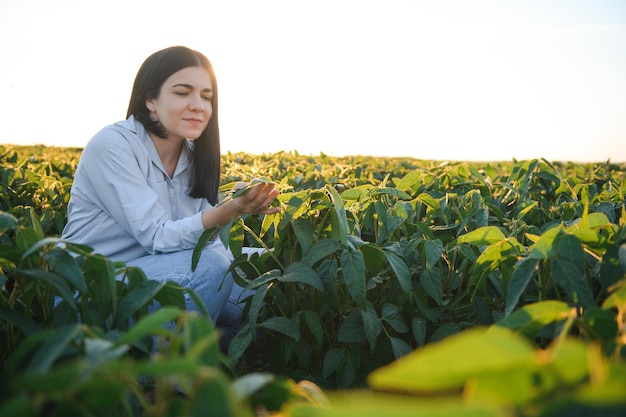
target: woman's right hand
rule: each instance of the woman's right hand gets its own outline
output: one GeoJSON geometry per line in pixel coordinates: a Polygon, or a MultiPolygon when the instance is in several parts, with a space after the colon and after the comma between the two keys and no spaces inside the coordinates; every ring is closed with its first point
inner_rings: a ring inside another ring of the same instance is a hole
{"type": "Polygon", "coordinates": [[[281,208],[278,206],[270,206],[281,192],[275,188],[276,184],[268,182],[260,182],[250,186],[242,194],[235,193],[233,200],[239,212],[251,214],[273,214],[280,212],[281,208]]]}

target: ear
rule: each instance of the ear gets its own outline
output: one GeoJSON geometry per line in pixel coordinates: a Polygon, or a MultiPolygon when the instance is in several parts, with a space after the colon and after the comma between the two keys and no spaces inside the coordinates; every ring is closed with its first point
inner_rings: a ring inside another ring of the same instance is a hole
{"type": "Polygon", "coordinates": [[[146,102],[146,106],[150,112],[154,112],[155,110],[155,106],[152,99],[147,99],[146,102]]]}

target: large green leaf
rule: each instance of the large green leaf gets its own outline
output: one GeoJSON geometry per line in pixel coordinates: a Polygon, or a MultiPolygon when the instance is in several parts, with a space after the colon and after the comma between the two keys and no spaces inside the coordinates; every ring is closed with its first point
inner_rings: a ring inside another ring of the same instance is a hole
{"type": "Polygon", "coordinates": [[[367,340],[371,350],[373,352],[376,346],[376,342],[378,337],[382,330],[382,326],[380,320],[374,307],[370,302],[368,302],[365,309],[361,310],[362,319],[363,327],[365,334],[367,340]]]}
{"type": "Polygon", "coordinates": [[[115,312],[117,296],[115,271],[113,263],[105,257],[98,255],[93,255],[88,257],[83,265],[83,270],[91,297],[101,314],[105,316],[115,312]]]}
{"type": "Polygon", "coordinates": [[[554,256],[558,253],[558,247],[555,241],[563,234],[563,229],[560,227],[553,227],[544,232],[531,248],[528,256],[537,259],[548,259],[554,256]]]}
{"type": "Polygon", "coordinates": [[[368,272],[370,276],[374,276],[380,273],[385,259],[385,254],[383,250],[379,246],[374,244],[369,243],[363,245],[358,248],[363,254],[365,265],[368,272]]]}
{"type": "Polygon", "coordinates": [[[363,256],[362,252],[358,251],[352,251],[345,249],[341,253],[341,266],[345,283],[350,294],[358,305],[364,307],[366,303],[366,291],[365,268],[363,256]]]}
{"type": "Polygon", "coordinates": [[[551,262],[551,269],[553,277],[557,284],[568,294],[570,301],[581,305],[586,308],[590,308],[596,305],[586,278],[585,268],[584,251],[581,243],[575,236],[567,234],[561,237],[558,247],[558,257],[553,258],[551,262]]]}
{"type": "Polygon", "coordinates": [[[259,327],[274,331],[282,334],[294,340],[298,341],[300,338],[300,330],[298,326],[291,320],[285,317],[277,317],[271,317],[262,322],[258,324],[259,327]]]}
{"type": "Polygon", "coordinates": [[[64,353],[68,347],[81,332],[80,324],[64,326],[54,330],[49,331],[46,338],[39,348],[33,354],[27,368],[30,371],[39,374],[47,372],[50,368],[64,353]]]}
{"type": "Polygon", "coordinates": [[[332,224],[333,228],[332,229],[333,237],[341,243],[344,247],[348,247],[347,242],[348,228],[345,208],[341,197],[337,191],[332,186],[328,185],[324,189],[331,197],[333,206],[333,210],[331,214],[332,224]]]}
{"type": "Polygon", "coordinates": [[[434,240],[426,240],[424,243],[424,252],[426,259],[426,267],[431,270],[435,265],[441,258],[443,251],[443,245],[442,240],[436,239],[434,240]]]}
{"type": "MultiPolygon", "coordinates": [[[[313,244],[314,238],[313,226],[310,222],[303,219],[294,219],[291,223],[295,235],[300,245],[303,254],[308,253],[312,244],[313,244]]],[[[304,263],[304,254],[302,260],[304,263]]]]}
{"type": "Polygon", "coordinates": [[[317,346],[321,347],[323,342],[323,336],[324,328],[320,319],[319,314],[311,310],[304,310],[299,312],[300,315],[304,321],[308,330],[312,335],[317,346]]]}
{"type": "Polygon", "coordinates": [[[510,372],[526,369],[530,372],[533,367],[534,350],[529,342],[507,329],[499,327],[474,328],[428,345],[388,365],[373,371],[368,377],[369,385],[375,389],[405,392],[418,392],[447,390],[461,388],[472,378],[482,375],[496,374],[502,376],[502,383],[506,384],[506,375],[510,372]]]}
{"type": "Polygon", "coordinates": [[[538,259],[528,257],[523,259],[516,264],[512,275],[506,300],[505,316],[508,316],[516,307],[522,294],[523,294],[532,278],[537,270],[539,262],[538,259]]]}
{"type": "Polygon", "coordinates": [[[498,227],[494,226],[485,226],[467,233],[458,237],[458,243],[467,243],[479,246],[491,245],[498,242],[502,241],[507,238],[502,231],[498,227]]]}
{"type": "Polygon", "coordinates": [[[404,293],[408,295],[412,291],[411,275],[410,271],[405,262],[398,256],[392,252],[388,250],[383,250],[384,254],[393,270],[396,277],[404,293]]]}
{"type": "Polygon", "coordinates": [[[553,300],[547,300],[526,305],[514,312],[504,319],[496,323],[499,326],[506,327],[523,334],[530,338],[534,338],[542,328],[552,323],[565,320],[573,314],[576,315],[575,311],[565,302],[553,300]]]}
{"type": "Polygon", "coordinates": [[[311,268],[304,263],[300,262],[292,262],[286,269],[283,275],[277,278],[280,282],[288,282],[301,283],[309,285],[320,291],[325,291],[321,280],[316,271],[311,268]]]}
{"type": "Polygon", "coordinates": [[[197,360],[199,364],[206,366],[217,367],[220,362],[220,354],[218,342],[218,335],[212,322],[210,319],[192,314],[186,314],[184,324],[183,343],[183,347],[187,357],[197,360]]]}
{"type": "Polygon", "coordinates": [[[394,304],[390,303],[383,304],[382,313],[381,319],[386,323],[390,325],[396,332],[401,333],[405,333],[408,331],[408,327],[403,317],[400,307],[394,304]]]}
{"type": "Polygon", "coordinates": [[[54,249],[44,255],[43,258],[49,265],[51,269],[63,277],[76,288],[80,293],[87,293],[87,288],[83,273],[79,266],[77,264],[75,258],[70,255],[67,251],[59,249],[54,249]]]}
{"type": "Polygon", "coordinates": [[[438,305],[442,305],[443,294],[442,277],[438,270],[434,270],[426,269],[420,275],[420,283],[422,287],[431,298],[433,298],[438,305]]]}
{"type": "Polygon", "coordinates": [[[162,333],[166,324],[171,322],[179,316],[181,311],[177,308],[173,307],[164,307],[143,317],[129,329],[129,331],[122,335],[116,342],[116,346],[120,346],[124,344],[132,344],[147,336],[150,336],[162,333]]]}
{"type": "Polygon", "coordinates": [[[240,218],[235,218],[219,230],[219,237],[225,247],[230,249],[234,257],[237,257],[241,255],[244,241],[244,221],[240,218]]]}
{"type": "Polygon", "coordinates": [[[320,407],[302,402],[288,404],[286,413],[291,417],[402,417],[506,417],[512,414],[503,406],[487,402],[477,403],[469,403],[454,396],[442,396],[435,399],[410,396],[403,396],[380,393],[372,393],[361,391],[351,391],[329,396],[332,407],[320,407]]]}
{"type": "Polygon", "coordinates": [[[337,339],[340,342],[352,343],[355,342],[361,342],[367,340],[367,336],[365,332],[363,320],[362,309],[357,307],[351,310],[341,324],[338,332],[337,339]]]}
{"type": "Polygon", "coordinates": [[[301,263],[308,265],[309,267],[313,267],[315,263],[339,250],[341,247],[339,243],[334,239],[326,238],[314,243],[313,245],[308,248],[306,252],[303,252],[303,255],[301,259],[301,263]]]}
{"type": "Polygon", "coordinates": [[[152,301],[154,297],[165,284],[165,282],[161,282],[150,280],[142,282],[130,291],[122,298],[118,301],[116,314],[114,318],[114,327],[118,328],[122,326],[135,312],[148,303],[152,301]]]}
{"type": "Polygon", "coordinates": [[[51,286],[55,288],[59,296],[69,304],[74,310],[76,307],[76,302],[74,299],[74,292],[60,276],[54,273],[43,270],[31,269],[26,270],[19,270],[22,274],[50,284],[51,286]]]}

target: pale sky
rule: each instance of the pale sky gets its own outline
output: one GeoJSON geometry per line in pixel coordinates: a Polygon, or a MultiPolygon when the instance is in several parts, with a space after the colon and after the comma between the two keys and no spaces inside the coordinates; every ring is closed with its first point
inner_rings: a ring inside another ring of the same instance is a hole
{"type": "Polygon", "coordinates": [[[0,143],[82,146],[101,128],[124,118],[134,77],[144,59],[157,50],[174,45],[185,45],[205,53],[216,69],[220,98],[220,121],[223,152],[270,153],[293,150],[303,154],[407,156],[421,159],[483,161],[542,158],[554,161],[626,162],[626,0],[416,0],[212,1],[110,0],[96,1],[0,0],[0,143]]]}

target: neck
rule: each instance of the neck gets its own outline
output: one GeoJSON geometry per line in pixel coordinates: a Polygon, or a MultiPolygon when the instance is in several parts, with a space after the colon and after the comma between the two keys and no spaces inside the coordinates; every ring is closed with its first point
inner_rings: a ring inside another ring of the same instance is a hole
{"type": "Polygon", "coordinates": [[[152,134],[150,134],[151,139],[154,144],[163,166],[170,177],[173,177],[181,152],[183,141],[182,137],[178,140],[173,138],[164,139],[152,134]]]}

